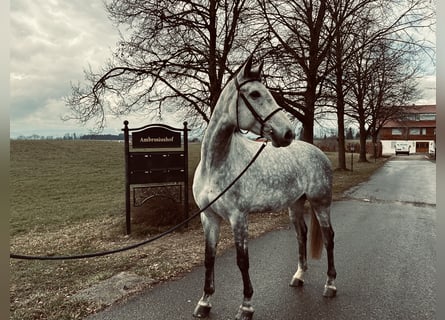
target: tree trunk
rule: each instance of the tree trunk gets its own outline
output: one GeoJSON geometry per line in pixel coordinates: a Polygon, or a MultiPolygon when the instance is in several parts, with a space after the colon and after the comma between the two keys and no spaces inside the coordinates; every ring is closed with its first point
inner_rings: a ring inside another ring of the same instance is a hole
{"type": "Polygon", "coordinates": [[[217,28],[216,23],[217,17],[216,0],[211,0],[209,6],[209,27],[208,25],[209,33],[209,45],[208,68],[210,91],[210,107],[212,115],[219,95],[219,88],[217,88],[217,79],[218,75],[217,70],[217,54],[216,50],[217,36],[217,28]]]}
{"type": "Polygon", "coordinates": [[[343,76],[342,53],[343,49],[341,45],[341,36],[339,31],[337,31],[336,50],[336,83],[335,87],[337,99],[336,104],[337,119],[338,133],[338,168],[346,171],[345,138],[345,127],[344,123],[345,111],[345,102],[343,88],[343,76]]]}
{"type": "Polygon", "coordinates": [[[344,122],[344,104],[340,109],[338,104],[337,106],[337,114],[338,136],[338,168],[344,170],[348,169],[346,167],[345,143],[344,122]]]}
{"type": "Polygon", "coordinates": [[[303,133],[302,140],[309,143],[313,144],[313,137],[314,133],[313,128],[313,118],[311,121],[308,117],[307,120],[306,118],[307,122],[303,123],[303,133]]]}
{"type": "Polygon", "coordinates": [[[357,161],[362,162],[366,162],[368,161],[366,157],[366,147],[367,131],[364,126],[364,122],[360,122],[359,126],[360,138],[360,143],[359,160],[357,161]]]}

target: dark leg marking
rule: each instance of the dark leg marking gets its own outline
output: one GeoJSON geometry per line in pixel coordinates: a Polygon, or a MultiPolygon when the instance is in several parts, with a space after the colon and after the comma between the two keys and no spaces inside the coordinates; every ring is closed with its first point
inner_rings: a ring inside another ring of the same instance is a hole
{"type": "Polygon", "coordinates": [[[328,227],[321,227],[323,238],[324,244],[326,248],[327,254],[328,266],[327,275],[328,277],[326,282],[324,291],[323,296],[328,297],[334,297],[337,290],[335,286],[334,281],[337,275],[334,263],[334,232],[331,225],[328,227]]]}
{"type": "Polygon", "coordinates": [[[210,299],[215,290],[214,279],[214,267],[216,254],[217,244],[219,240],[219,227],[220,219],[214,216],[205,216],[201,218],[204,227],[205,241],[205,271],[204,292],[202,297],[199,301],[193,313],[193,316],[199,318],[204,318],[208,317],[212,306],[210,302],[210,299]]]}

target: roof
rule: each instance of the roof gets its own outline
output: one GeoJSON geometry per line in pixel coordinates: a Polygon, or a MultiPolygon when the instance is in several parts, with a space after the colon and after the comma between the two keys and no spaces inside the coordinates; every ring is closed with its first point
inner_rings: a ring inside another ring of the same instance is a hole
{"type": "Polygon", "coordinates": [[[414,105],[410,106],[406,106],[404,109],[404,112],[409,113],[432,113],[436,114],[436,105],[414,105]]]}
{"type": "Polygon", "coordinates": [[[405,121],[401,122],[390,120],[389,120],[384,124],[383,128],[392,128],[409,127],[411,128],[416,127],[436,127],[436,121],[405,121]]]}
{"type": "MultiPolygon", "coordinates": [[[[383,126],[385,128],[393,128],[408,127],[412,128],[421,127],[431,127],[436,128],[436,120],[423,120],[419,121],[413,120],[399,120],[401,121],[393,120],[387,120],[383,126]]],[[[436,114],[436,105],[414,105],[410,106],[406,106],[403,111],[406,115],[408,113],[411,114],[436,114]]]]}

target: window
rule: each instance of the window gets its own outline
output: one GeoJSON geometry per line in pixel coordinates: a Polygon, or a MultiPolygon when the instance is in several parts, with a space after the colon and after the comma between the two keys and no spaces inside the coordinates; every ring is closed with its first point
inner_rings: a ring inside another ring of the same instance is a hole
{"type": "Polygon", "coordinates": [[[412,135],[420,135],[420,128],[410,128],[409,130],[409,134],[412,135]]]}
{"type": "Polygon", "coordinates": [[[409,113],[405,114],[402,116],[402,120],[409,121],[414,121],[418,120],[416,118],[416,114],[412,114],[409,113]]]}
{"type": "Polygon", "coordinates": [[[419,120],[428,121],[432,121],[436,120],[436,115],[432,113],[428,114],[419,114],[419,120]]]}
{"type": "Polygon", "coordinates": [[[392,135],[402,135],[402,130],[399,128],[392,128],[392,135]]]}
{"type": "Polygon", "coordinates": [[[426,128],[421,128],[421,133],[422,135],[426,135],[426,128]]]}

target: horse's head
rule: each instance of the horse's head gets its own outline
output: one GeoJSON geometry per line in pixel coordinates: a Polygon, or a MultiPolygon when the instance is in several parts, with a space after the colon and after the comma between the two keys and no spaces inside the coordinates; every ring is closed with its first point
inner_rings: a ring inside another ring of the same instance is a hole
{"type": "Polygon", "coordinates": [[[238,129],[243,130],[248,130],[265,138],[271,141],[274,147],[284,147],[289,145],[295,138],[294,128],[267,88],[262,84],[261,79],[262,63],[255,68],[252,68],[252,56],[247,61],[234,80],[237,92],[236,113],[238,129]]]}

